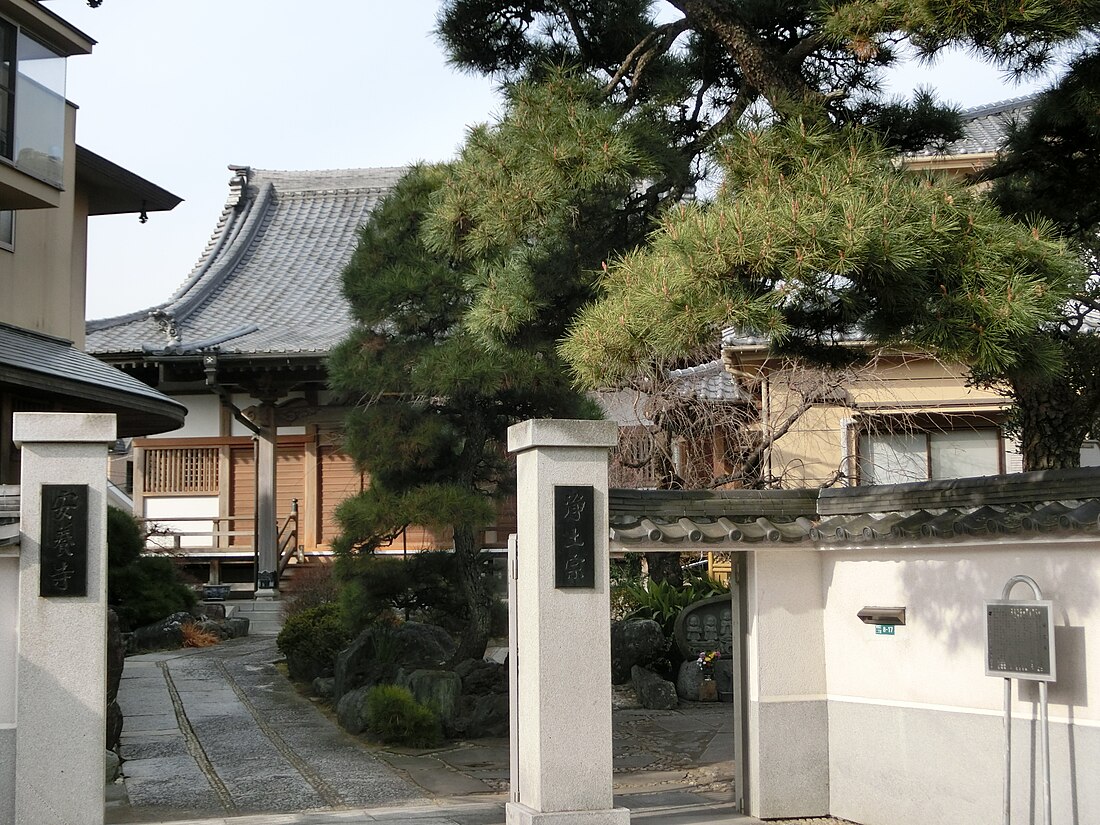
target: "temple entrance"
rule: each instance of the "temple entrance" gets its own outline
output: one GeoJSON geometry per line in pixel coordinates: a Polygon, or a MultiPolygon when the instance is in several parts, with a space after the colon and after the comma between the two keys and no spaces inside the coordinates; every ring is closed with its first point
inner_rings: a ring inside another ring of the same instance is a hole
{"type": "MultiPolygon", "coordinates": [[[[517,425],[509,430],[509,450],[517,454],[519,534],[510,546],[509,569],[511,696],[511,792],[507,812],[508,823],[554,822],[559,825],[627,825],[630,811],[615,807],[613,789],[613,726],[611,692],[607,455],[618,434],[615,422],[534,420],[517,425]]],[[[731,700],[729,706],[737,776],[734,784],[738,810],[745,810],[744,692],[742,688],[744,601],[740,586],[734,586],[729,597],[694,611],[699,624],[680,628],[688,650],[728,637],[731,700]]]]}

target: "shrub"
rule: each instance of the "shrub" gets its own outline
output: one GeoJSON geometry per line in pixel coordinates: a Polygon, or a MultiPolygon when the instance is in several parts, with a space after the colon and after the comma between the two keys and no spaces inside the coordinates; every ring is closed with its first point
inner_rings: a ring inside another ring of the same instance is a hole
{"type": "Polygon", "coordinates": [[[442,737],[441,721],[433,709],[416,701],[408,689],[394,685],[377,685],[367,693],[367,716],[369,729],[385,743],[415,747],[430,747],[439,743],[442,737]]]}
{"type": "Polygon", "coordinates": [[[623,601],[637,606],[627,613],[627,618],[644,618],[656,620],[661,626],[666,636],[671,636],[676,618],[683,609],[696,601],[729,592],[729,586],[705,576],[688,578],[681,587],[665,582],[657,582],[651,579],[643,583],[630,583],[623,585],[623,601]]]}
{"type": "Polygon", "coordinates": [[[190,622],[185,622],[180,626],[183,642],[183,647],[202,648],[217,645],[220,641],[219,637],[215,634],[201,628],[195,624],[190,622]]]}
{"type": "Polygon", "coordinates": [[[333,573],[333,565],[322,563],[310,563],[312,564],[298,566],[295,571],[293,583],[293,597],[283,602],[282,610],[285,620],[307,609],[337,602],[339,598],[338,582],[333,573]]]}
{"type": "Polygon", "coordinates": [[[157,621],[176,612],[189,610],[198,602],[195,593],[183,580],[179,569],[172,559],[162,556],[141,556],[144,546],[144,535],[137,521],[129,514],[117,508],[109,507],[107,522],[108,564],[108,602],[118,614],[121,627],[128,630],[157,621]]]}
{"type": "MultiPolygon", "coordinates": [[[[409,620],[440,626],[453,634],[460,634],[468,619],[466,602],[458,582],[457,558],[453,553],[435,552],[419,552],[404,558],[390,558],[375,556],[345,557],[338,562],[338,574],[342,581],[340,599],[350,628],[356,632],[380,621],[409,620]]],[[[492,564],[487,556],[486,563],[492,564]]]]}
{"type": "Polygon", "coordinates": [[[350,642],[351,638],[345,626],[339,606],[331,601],[317,606],[305,609],[287,619],[277,638],[277,645],[286,658],[290,678],[302,681],[310,681],[319,676],[329,676],[333,674],[336,657],[350,642]]]}

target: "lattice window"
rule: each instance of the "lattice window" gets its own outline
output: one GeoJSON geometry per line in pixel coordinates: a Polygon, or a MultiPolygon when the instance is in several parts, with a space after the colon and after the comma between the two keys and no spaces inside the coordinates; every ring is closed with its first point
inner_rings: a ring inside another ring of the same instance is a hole
{"type": "Polygon", "coordinates": [[[219,451],[217,447],[181,447],[177,448],[146,448],[144,463],[144,494],[217,494],[219,486],[219,451]]]}

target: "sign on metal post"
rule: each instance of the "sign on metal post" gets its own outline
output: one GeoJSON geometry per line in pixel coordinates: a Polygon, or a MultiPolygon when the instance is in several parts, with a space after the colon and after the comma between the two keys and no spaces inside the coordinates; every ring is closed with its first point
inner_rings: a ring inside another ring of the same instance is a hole
{"type": "Polygon", "coordinates": [[[1047,683],[1056,681],[1053,609],[1053,601],[1043,600],[1040,586],[1028,575],[1016,575],[1007,581],[1002,591],[1002,599],[985,601],[986,625],[986,675],[1004,678],[1004,733],[1005,737],[1003,803],[1003,824],[1011,825],[1012,746],[1011,679],[1039,681],[1040,743],[1042,757],[1043,825],[1051,825],[1050,756],[1047,683]],[[1016,584],[1025,584],[1031,589],[1034,600],[1010,600],[1010,595],[1016,584]]]}
{"type": "Polygon", "coordinates": [[[986,622],[986,675],[1037,681],[1056,681],[1054,642],[1053,603],[1048,600],[997,600],[985,602],[986,622]]]}

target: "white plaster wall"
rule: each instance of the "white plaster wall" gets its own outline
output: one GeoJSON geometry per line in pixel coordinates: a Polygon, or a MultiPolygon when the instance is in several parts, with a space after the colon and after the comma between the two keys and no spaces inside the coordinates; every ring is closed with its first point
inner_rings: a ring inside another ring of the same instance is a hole
{"type": "Polygon", "coordinates": [[[747,630],[749,767],[749,810],[755,817],[821,817],[829,812],[828,726],[823,626],[822,558],[813,552],[759,551],[749,554],[747,588],[749,625],[747,630]]]}
{"type": "MultiPolygon", "coordinates": [[[[1020,544],[923,546],[893,549],[889,553],[831,552],[823,554],[824,632],[829,709],[830,814],[868,825],[930,825],[956,823],[995,825],[1000,822],[1003,744],[1002,721],[1003,679],[984,676],[984,599],[999,599],[1006,579],[1024,573],[1035,579],[1055,605],[1055,636],[1058,682],[1050,686],[1054,820],[1060,823],[1100,823],[1100,784],[1095,781],[1096,765],[1100,764],[1100,678],[1088,679],[1089,662],[1100,662],[1100,550],[1094,545],[1034,541],[1020,544]],[[863,606],[906,606],[908,623],[892,636],[879,636],[855,616],[863,606]]],[[[1014,821],[1028,822],[1039,811],[1037,689],[1033,683],[1014,683],[1014,821]]],[[[1031,598],[1029,588],[1020,586],[1012,597],[1031,598]]]]}
{"type": "Polygon", "coordinates": [[[174,399],[187,407],[187,414],[182,428],[150,437],[155,438],[167,438],[172,439],[202,437],[215,437],[220,435],[220,400],[212,393],[207,395],[186,395],[174,396],[174,399]]]}
{"type": "MultiPolygon", "coordinates": [[[[161,497],[143,498],[144,514],[145,519],[155,519],[158,526],[168,530],[182,532],[212,532],[214,528],[214,521],[173,521],[172,518],[215,517],[219,514],[219,501],[217,496],[181,496],[161,497]]],[[[209,548],[214,546],[213,536],[180,536],[180,546],[184,548],[209,548]]],[[[171,536],[151,536],[147,542],[170,550],[175,546],[171,536]]]]}

